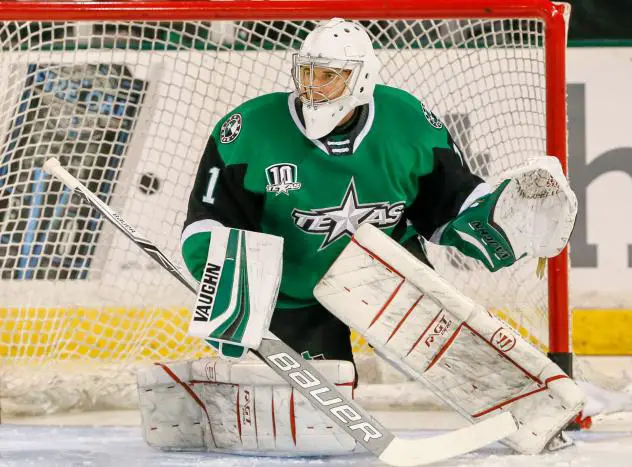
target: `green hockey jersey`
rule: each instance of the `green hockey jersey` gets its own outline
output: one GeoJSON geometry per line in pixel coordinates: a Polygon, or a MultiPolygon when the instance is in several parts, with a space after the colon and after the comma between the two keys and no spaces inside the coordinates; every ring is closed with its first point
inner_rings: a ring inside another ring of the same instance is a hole
{"type": "Polygon", "coordinates": [[[361,223],[369,222],[402,243],[415,231],[426,238],[457,216],[466,199],[483,181],[469,170],[461,152],[440,120],[407,92],[378,84],[371,103],[358,108],[351,120],[319,140],[310,140],[305,135],[300,104],[294,93],[272,93],[248,101],[220,120],[211,135],[201,160],[190,199],[182,237],[182,253],[188,269],[198,281],[206,261],[211,228],[218,223],[225,226],[268,233],[284,237],[283,274],[278,303],[278,307],[300,307],[314,303],[313,288],[345,246],[361,223]]]}

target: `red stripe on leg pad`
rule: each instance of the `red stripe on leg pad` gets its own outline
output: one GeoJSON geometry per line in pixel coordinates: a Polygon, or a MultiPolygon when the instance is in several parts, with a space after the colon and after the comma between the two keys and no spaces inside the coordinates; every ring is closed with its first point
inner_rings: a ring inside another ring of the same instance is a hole
{"type": "Polygon", "coordinates": [[[274,396],[274,389],[272,389],[271,412],[272,410],[272,421],[273,435],[276,442],[276,430],[275,415],[274,396]]]}
{"type": "Polygon", "coordinates": [[[428,330],[432,327],[444,311],[443,309],[440,309],[436,316],[433,319],[430,323],[420,335],[418,338],[411,347],[409,351],[407,352],[406,356],[410,355],[410,354],[416,347],[423,337],[427,334],[428,330]]]}
{"type": "Polygon", "coordinates": [[[388,343],[391,339],[398,331],[402,325],[419,302],[423,297],[425,295],[422,293],[409,309],[403,317],[398,323],[388,338],[386,342],[388,343]]]}
{"type": "Polygon", "coordinates": [[[290,404],[290,422],[292,438],[295,446],[296,446],[296,431],[295,416],[294,395],[294,390],[292,387],[291,391],[290,404]]]}
{"type": "Polygon", "coordinates": [[[401,281],[382,307],[375,316],[371,322],[368,327],[369,328],[374,324],[383,313],[394,298],[397,294],[401,288],[405,281],[403,278],[401,281]]]}
{"type": "Polygon", "coordinates": [[[452,335],[443,346],[439,352],[435,356],[427,367],[425,371],[428,371],[440,358],[444,354],[454,341],[457,336],[462,328],[464,323],[462,323],[455,331],[452,335]]]}
{"type": "Polygon", "coordinates": [[[236,407],[237,423],[240,439],[243,443],[242,436],[241,415],[240,410],[240,390],[238,387],[237,392],[236,403],[236,407]]]}
{"type": "Polygon", "coordinates": [[[394,273],[404,279],[404,276],[387,262],[374,252],[370,250],[366,247],[361,244],[352,236],[351,242],[355,243],[359,247],[365,251],[368,255],[379,262],[383,265],[390,271],[394,273]]]}
{"type": "Polygon", "coordinates": [[[212,430],[210,418],[206,407],[202,400],[198,396],[189,385],[179,379],[177,375],[165,364],[160,363],[156,363],[156,365],[160,366],[174,381],[185,389],[185,390],[201,408],[205,414],[208,422],[209,430],[213,439],[213,442],[217,445],[215,441],[214,435],[212,430]]]}

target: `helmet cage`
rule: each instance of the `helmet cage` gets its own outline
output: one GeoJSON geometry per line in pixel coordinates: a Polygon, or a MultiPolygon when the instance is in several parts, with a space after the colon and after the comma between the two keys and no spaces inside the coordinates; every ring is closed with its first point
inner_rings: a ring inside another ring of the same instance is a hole
{"type": "Polygon", "coordinates": [[[359,76],[364,64],[364,61],[350,60],[341,60],[308,56],[295,53],[292,56],[292,77],[299,97],[303,103],[310,107],[315,109],[324,104],[335,103],[352,95],[359,76]],[[324,88],[329,85],[338,77],[343,77],[342,71],[351,71],[348,77],[344,78],[342,84],[344,88],[342,93],[335,98],[331,99],[323,92],[324,88]],[[323,84],[314,85],[314,68],[322,68],[333,72],[337,75],[331,81],[323,84]],[[304,67],[309,67],[309,75],[306,80],[303,72],[301,72],[304,67]]]}

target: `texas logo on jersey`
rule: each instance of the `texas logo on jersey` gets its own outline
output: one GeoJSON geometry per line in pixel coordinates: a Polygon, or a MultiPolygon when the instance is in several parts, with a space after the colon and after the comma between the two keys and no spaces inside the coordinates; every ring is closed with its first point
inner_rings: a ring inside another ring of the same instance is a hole
{"type": "Polygon", "coordinates": [[[369,223],[380,228],[390,227],[396,225],[400,219],[405,207],[405,202],[398,202],[391,204],[387,202],[368,203],[364,204],[359,202],[358,195],[353,177],[350,182],[340,205],[331,207],[306,211],[295,209],[291,212],[293,219],[298,228],[309,234],[325,236],[319,250],[324,249],[343,236],[351,237],[362,223],[369,223]]]}

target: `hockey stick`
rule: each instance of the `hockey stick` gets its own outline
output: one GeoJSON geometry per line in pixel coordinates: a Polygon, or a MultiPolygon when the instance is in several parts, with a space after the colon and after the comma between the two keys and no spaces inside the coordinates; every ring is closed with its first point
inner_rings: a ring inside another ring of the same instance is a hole
{"type": "MultiPolygon", "coordinates": [[[[508,412],[492,417],[468,427],[430,438],[404,439],[398,438],[353,401],[348,400],[338,389],[318,372],[313,365],[269,332],[263,339],[259,348],[252,351],[315,407],[345,431],[359,443],[385,463],[394,466],[410,466],[421,465],[446,459],[470,452],[514,433],[517,429],[513,416],[508,412]]],[[[192,292],[197,295],[197,283],[183,274],[161,251],[61,166],[57,159],[49,158],[43,168],[90,204],[118,229],[177,279],[192,292]]]]}

